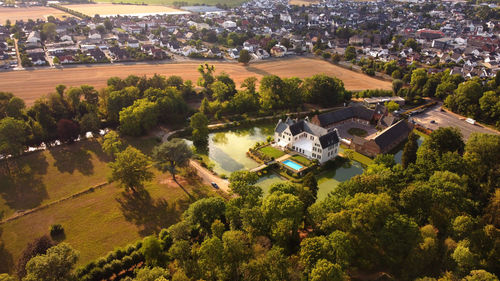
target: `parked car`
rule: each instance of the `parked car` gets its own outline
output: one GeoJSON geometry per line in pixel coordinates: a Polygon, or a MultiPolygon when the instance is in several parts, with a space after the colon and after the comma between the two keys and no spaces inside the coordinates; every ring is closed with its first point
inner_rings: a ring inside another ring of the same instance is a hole
{"type": "Polygon", "coordinates": [[[431,120],[430,123],[432,124],[436,124],[436,121],[435,120],[431,120]]]}
{"type": "Polygon", "coordinates": [[[215,182],[211,182],[211,184],[215,189],[219,189],[219,187],[215,182]]]}

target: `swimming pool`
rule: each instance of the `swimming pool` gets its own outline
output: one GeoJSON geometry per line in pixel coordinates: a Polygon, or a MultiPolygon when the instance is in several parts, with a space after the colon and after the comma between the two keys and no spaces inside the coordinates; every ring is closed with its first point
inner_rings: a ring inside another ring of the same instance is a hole
{"type": "Polygon", "coordinates": [[[281,162],[285,165],[297,171],[302,170],[300,169],[304,168],[303,166],[293,161],[289,160],[284,160],[286,161],[281,162]]]}

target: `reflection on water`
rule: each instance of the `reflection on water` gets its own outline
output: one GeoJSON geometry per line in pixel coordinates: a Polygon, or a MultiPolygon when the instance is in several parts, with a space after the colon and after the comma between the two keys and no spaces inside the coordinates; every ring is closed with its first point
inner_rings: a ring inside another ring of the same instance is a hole
{"type": "MultiPolygon", "coordinates": [[[[400,145],[400,149],[396,152],[394,156],[395,162],[401,164],[402,162],[402,155],[404,148],[404,144],[407,142],[404,142],[404,143],[400,145]]],[[[420,147],[424,140],[420,135],[417,141],[419,147],[420,147]]]]}
{"type": "Polygon", "coordinates": [[[328,171],[319,175],[317,179],[319,188],[318,193],[318,200],[321,200],[327,197],[328,193],[329,193],[337,187],[339,183],[346,181],[356,175],[359,175],[363,173],[363,169],[360,163],[355,161],[351,161],[351,164],[347,163],[341,167],[335,170],[328,171]]]}
{"type": "Polygon", "coordinates": [[[274,129],[274,124],[267,125],[261,125],[250,128],[236,129],[231,129],[227,131],[213,133],[209,134],[208,156],[214,164],[214,171],[219,174],[224,174],[228,176],[235,171],[243,169],[251,169],[257,167],[259,164],[245,155],[248,149],[253,146],[256,142],[265,141],[267,137],[273,135],[274,129]]]}

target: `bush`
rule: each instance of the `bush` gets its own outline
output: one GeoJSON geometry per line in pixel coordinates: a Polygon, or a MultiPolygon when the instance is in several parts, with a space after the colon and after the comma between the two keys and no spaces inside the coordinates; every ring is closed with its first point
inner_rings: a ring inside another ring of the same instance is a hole
{"type": "MultiPolygon", "coordinates": [[[[103,268],[99,267],[95,267],[97,268],[93,268],[88,275],[85,275],[91,277],[87,280],[101,280],[107,277],[104,275],[104,271],[103,268]]],[[[81,279],[85,280],[84,278],[81,279]]]]}
{"type": "Polygon", "coordinates": [[[121,248],[117,248],[115,251],[115,258],[118,259],[122,259],[127,253],[121,248]]]}
{"type": "Polygon", "coordinates": [[[134,265],[134,262],[131,256],[125,256],[122,260],[123,265],[124,269],[128,270],[128,269],[134,265]]]}
{"type": "Polygon", "coordinates": [[[64,236],[64,229],[61,224],[53,224],[50,228],[50,236],[54,239],[62,236],[63,234],[64,236]]]}
{"type": "Polygon", "coordinates": [[[111,266],[114,273],[118,274],[119,272],[123,270],[123,264],[121,260],[116,259],[111,262],[111,266]]]}
{"type": "Polygon", "coordinates": [[[102,257],[97,260],[96,261],[96,267],[102,268],[102,266],[103,268],[106,263],[107,265],[107,262],[105,258],[103,257],[102,257]]]}
{"type": "Polygon", "coordinates": [[[111,263],[112,261],[116,259],[116,255],[115,252],[109,252],[107,256],[106,255],[106,259],[107,263],[111,263]]]}

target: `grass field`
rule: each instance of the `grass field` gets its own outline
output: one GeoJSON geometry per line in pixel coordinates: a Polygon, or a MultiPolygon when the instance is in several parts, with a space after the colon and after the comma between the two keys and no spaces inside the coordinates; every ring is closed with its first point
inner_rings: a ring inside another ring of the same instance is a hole
{"type": "MultiPolygon", "coordinates": [[[[17,96],[24,99],[27,105],[32,105],[36,99],[54,91],[56,85],[63,84],[70,86],[79,86],[83,84],[89,84],[99,89],[105,86],[108,78],[115,76],[124,78],[132,74],[140,76],[144,75],[151,76],[156,73],[167,76],[177,75],[196,82],[199,76],[197,68],[201,62],[178,63],[111,65],[98,65],[74,67],[59,69],[44,69],[28,71],[12,71],[0,73],[0,91],[11,92],[17,96]],[[19,87],[22,83],[23,87],[19,87]]],[[[238,85],[247,77],[254,76],[260,79],[265,75],[274,74],[283,77],[296,76],[302,78],[322,73],[335,76],[342,80],[347,90],[382,89],[391,90],[391,82],[379,80],[360,73],[354,72],[319,59],[293,57],[295,58],[265,61],[244,66],[236,63],[214,63],[217,73],[225,72],[231,76],[238,85]]]]}
{"type": "Polygon", "coordinates": [[[269,156],[268,157],[276,159],[286,154],[284,152],[269,145],[270,146],[266,146],[258,150],[265,155],[269,156]]]}
{"type": "Polygon", "coordinates": [[[311,161],[303,156],[299,155],[295,155],[291,157],[291,159],[297,162],[306,166],[307,166],[311,165],[311,161]]]}
{"type": "MultiPolygon", "coordinates": [[[[80,251],[79,264],[83,264],[105,254],[116,247],[120,247],[159,230],[176,222],[184,209],[196,198],[215,195],[214,190],[195,179],[184,179],[179,177],[184,190],[172,181],[170,175],[154,170],[155,176],[154,180],[146,184],[145,191],[134,197],[126,193],[114,183],[108,184],[92,192],[54,204],[46,208],[0,225],[0,239],[5,245],[4,250],[0,249],[0,272],[11,269],[27,243],[40,236],[47,234],[51,224],[58,223],[63,225],[66,236],[64,240],[80,251]]],[[[25,163],[19,167],[30,167],[37,189],[33,190],[29,187],[17,186],[10,187],[2,180],[0,198],[2,199],[1,210],[5,212],[7,217],[20,207],[25,208],[33,208],[68,196],[99,182],[106,182],[109,171],[106,163],[110,161],[101,151],[97,142],[93,141],[59,148],[49,151],[37,152],[21,158],[19,162],[25,163]],[[61,159],[54,155],[62,152],[58,150],[65,150],[65,158],[61,159]],[[2,192],[6,187],[20,192],[2,192]],[[22,201],[27,197],[29,204],[22,201]],[[30,198],[37,193],[36,198],[30,198]]],[[[153,138],[127,140],[128,143],[139,148],[148,154],[156,143],[153,138]]],[[[32,181],[28,178],[26,182],[32,181]]]]}
{"type": "Polygon", "coordinates": [[[185,13],[185,11],[165,6],[157,5],[128,5],[120,4],[102,3],[97,4],[79,4],[65,5],[65,7],[92,17],[97,14],[101,16],[126,15],[137,15],[156,14],[154,13],[163,14],[168,14],[185,13]]]}
{"type": "Polygon", "coordinates": [[[51,15],[57,18],[61,18],[64,16],[72,16],[64,12],[54,8],[48,7],[34,6],[36,7],[22,8],[16,8],[0,7],[0,24],[4,24],[8,18],[13,24],[15,21],[22,20],[26,22],[29,19],[35,20],[40,19],[45,19],[51,15]]]}
{"type": "MultiPolygon", "coordinates": [[[[182,0],[181,2],[185,2],[189,5],[202,4],[208,5],[225,4],[231,7],[235,7],[247,1],[245,0],[182,0]]],[[[175,1],[179,2],[178,0],[97,0],[96,2],[126,3],[137,4],[142,4],[144,3],[150,5],[172,5],[175,1]]]]}

